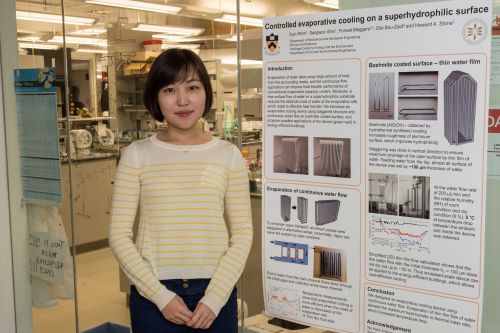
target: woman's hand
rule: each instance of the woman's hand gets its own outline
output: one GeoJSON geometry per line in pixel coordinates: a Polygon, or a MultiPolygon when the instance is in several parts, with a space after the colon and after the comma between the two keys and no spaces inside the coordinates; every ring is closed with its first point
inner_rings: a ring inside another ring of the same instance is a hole
{"type": "Polygon", "coordinates": [[[192,320],[193,314],[185,304],[183,300],[178,296],[176,295],[161,311],[164,317],[168,320],[176,324],[181,325],[186,324],[192,320]]]}
{"type": "Polygon", "coordinates": [[[198,304],[190,321],[186,323],[187,326],[196,329],[208,329],[211,325],[216,317],[212,310],[208,306],[203,303],[198,303],[198,304]]]}

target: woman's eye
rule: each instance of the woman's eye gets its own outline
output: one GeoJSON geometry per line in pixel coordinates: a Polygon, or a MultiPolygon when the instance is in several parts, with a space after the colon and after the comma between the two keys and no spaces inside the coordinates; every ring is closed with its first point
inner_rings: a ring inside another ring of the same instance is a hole
{"type": "Polygon", "coordinates": [[[191,90],[195,90],[199,89],[199,86],[195,85],[193,85],[188,88],[191,90]]]}
{"type": "Polygon", "coordinates": [[[165,87],[163,90],[163,92],[167,93],[171,93],[175,91],[174,88],[170,87],[165,87]]]}

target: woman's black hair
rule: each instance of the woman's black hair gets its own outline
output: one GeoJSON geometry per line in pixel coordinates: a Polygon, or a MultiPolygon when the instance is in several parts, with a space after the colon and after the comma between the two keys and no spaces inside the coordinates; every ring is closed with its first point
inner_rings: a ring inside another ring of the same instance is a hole
{"type": "Polygon", "coordinates": [[[165,120],[158,103],[158,93],[164,87],[173,83],[186,80],[195,71],[204,87],[206,98],[203,116],[206,116],[212,106],[213,98],[213,93],[209,75],[203,62],[193,51],[186,49],[173,48],[162,52],[155,60],[148,75],[145,85],[143,96],[143,101],[145,106],[154,119],[161,122],[165,120]]]}

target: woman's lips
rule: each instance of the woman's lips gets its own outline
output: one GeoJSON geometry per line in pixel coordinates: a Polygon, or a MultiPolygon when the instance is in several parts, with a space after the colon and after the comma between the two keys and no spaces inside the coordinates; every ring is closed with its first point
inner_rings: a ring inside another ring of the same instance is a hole
{"type": "Polygon", "coordinates": [[[180,112],[176,112],[175,114],[180,117],[187,117],[192,114],[192,111],[182,111],[180,112]]]}

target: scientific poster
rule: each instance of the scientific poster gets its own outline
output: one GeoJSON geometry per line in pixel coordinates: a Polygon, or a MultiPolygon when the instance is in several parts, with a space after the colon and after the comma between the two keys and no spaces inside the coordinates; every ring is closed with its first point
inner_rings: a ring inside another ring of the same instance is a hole
{"type": "Polygon", "coordinates": [[[435,332],[480,333],[483,281],[486,162],[488,122],[488,99],[491,29],[491,2],[445,1],[441,2],[271,18],[265,20],[263,29],[264,109],[263,259],[263,279],[266,311],[269,315],[338,332],[435,332]]]}

